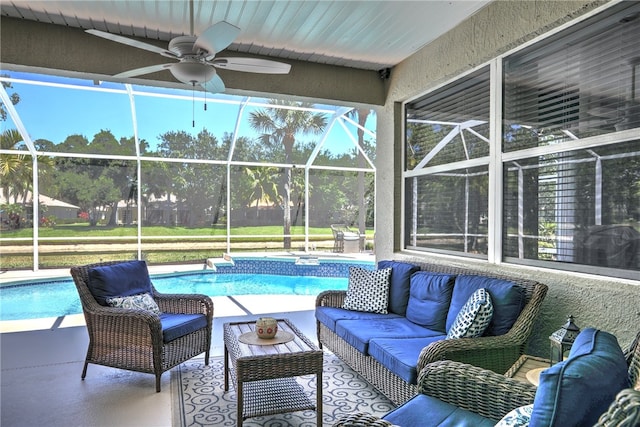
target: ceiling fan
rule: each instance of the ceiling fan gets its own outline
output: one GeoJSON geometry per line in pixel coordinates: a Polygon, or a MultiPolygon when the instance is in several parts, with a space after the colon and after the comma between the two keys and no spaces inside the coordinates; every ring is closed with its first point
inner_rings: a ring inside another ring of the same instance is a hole
{"type": "Polygon", "coordinates": [[[163,49],[154,45],[102,31],[93,29],[86,30],[86,32],[106,39],[156,53],[179,61],[177,62],[154,65],[131,70],[114,75],[114,77],[123,78],[138,76],[168,69],[177,80],[193,86],[197,84],[203,87],[206,91],[214,93],[224,92],[225,88],[223,81],[216,72],[216,68],[255,73],[274,74],[287,74],[290,70],[290,65],[285,63],[261,59],[240,57],[216,58],[215,55],[230,45],[239,33],[240,29],[231,24],[224,21],[219,22],[209,27],[198,37],[194,36],[193,25],[193,2],[190,2],[191,9],[190,24],[190,35],[174,37],[168,44],[168,49],[163,49]]]}

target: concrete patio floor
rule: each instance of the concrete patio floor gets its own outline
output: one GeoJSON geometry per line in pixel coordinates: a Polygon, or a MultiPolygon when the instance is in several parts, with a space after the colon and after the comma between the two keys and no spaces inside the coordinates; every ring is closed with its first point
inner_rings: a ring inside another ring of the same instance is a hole
{"type": "MultiPolygon", "coordinates": [[[[89,364],[86,380],[80,378],[88,343],[88,337],[82,314],[61,319],[42,319],[12,323],[13,332],[6,329],[0,335],[1,388],[0,393],[0,425],[8,427],[63,426],[103,427],[112,426],[171,426],[171,406],[170,371],[162,375],[162,392],[155,393],[155,379],[153,375],[126,371],[89,364]]],[[[223,356],[222,326],[226,322],[250,319],[265,315],[288,318],[315,343],[314,296],[262,295],[260,296],[214,297],[214,321],[212,343],[212,356],[223,356]]]]}

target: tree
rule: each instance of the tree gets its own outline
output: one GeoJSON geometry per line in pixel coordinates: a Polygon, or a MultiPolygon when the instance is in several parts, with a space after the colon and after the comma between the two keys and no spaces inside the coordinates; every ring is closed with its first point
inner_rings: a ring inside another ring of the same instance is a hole
{"type": "MultiPolygon", "coordinates": [[[[358,206],[358,226],[360,234],[364,234],[366,230],[366,216],[365,189],[365,176],[363,171],[358,172],[357,184],[358,206]]],[[[359,126],[357,130],[358,140],[359,147],[363,148],[364,144],[364,128],[368,117],[371,112],[371,110],[367,108],[353,108],[346,116],[357,119],[359,126]]],[[[359,151],[356,153],[357,157],[357,166],[363,169],[366,165],[366,161],[363,155],[359,151]]]]}
{"type": "MultiPolygon", "coordinates": [[[[105,160],[100,162],[100,166],[104,167],[102,174],[112,182],[114,187],[119,193],[117,199],[111,201],[111,205],[110,214],[107,226],[113,227],[117,225],[118,203],[122,200],[126,200],[128,205],[132,192],[136,194],[135,201],[137,205],[137,185],[138,181],[136,164],[129,160],[105,160]]],[[[135,154],[135,140],[133,137],[117,140],[110,130],[101,130],[92,140],[89,147],[91,151],[100,154],[123,155],[130,155],[135,154]]]]}
{"type": "Polygon", "coordinates": [[[253,169],[246,167],[244,171],[250,182],[250,185],[252,190],[250,204],[255,200],[256,216],[257,218],[259,215],[259,205],[262,201],[267,202],[276,203],[279,198],[276,182],[278,175],[278,168],[272,167],[260,167],[253,169]]]}
{"type": "MultiPolygon", "coordinates": [[[[7,121],[8,113],[3,103],[0,103],[0,121],[7,121]]],[[[11,103],[14,105],[18,104],[20,100],[19,93],[13,92],[10,96],[11,103]]],[[[6,90],[12,88],[12,84],[6,81],[2,81],[2,85],[6,90]]],[[[2,77],[7,77],[9,76],[3,73],[2,77]]]]}
{"type": "MultiPolygon", "coordinates": [[[[51,187],[45,188],[41,185],[42,192],[46,191],[52,196],[77,205],[84,211],[89,212],[90,226],[95,226],[106,207],[110,207],[110,213],[107,226],[116,226],[118,201],[127,199],[131,191],[131,180],[137,181],[135,162],[127,160],[95,158],[56,158],[56,170],[54,178],[44,183],[51,187]]],[[[135,153],[133,145],[133,138],[122,138],[119,142],[109,130],[101,130],[90,142],[82,135],[70,135],[59,145],[59,149],[66,152],[101,154],[123,155],[135,153]]]]}
{"type": "MultiPolygon", "coordinates": [[[[28,192],[31,187],[32,173],[31,158],[23,154],[0,154],[0,177],[2,192],[6,199],[6,203],[2,205],[1,210],[8,215],[9,221],[10,228],[20,228],[21,224],[20,219],[23,214],[28,192]],[[18,198],[22,198],[20,206],[18,203],[18,198]],[[13,203],[9,200],[13,196],[13,203]]],[[[0,134],[0,148],[10,150],[12,149],[17,150],[23,145],[23,139],[20,133],[14,129],[9,129],[0,134]]]]}
{"type": "MultiPolygon", "coordinates": [[[[13,197],[15,203],[19,202],[24,206],[28,201],[29,196],[32,191],[33,169],[32,157],[25,151],[25,144],[21,135],[16,129],[6,129],[0,136],[0,148],[6,150],[15,150],[21,152],[18,154],[0,154],[0,176],[3,193],[8,203],[10,197],[13,197]]],[[[53,160],[49,158],[38,156],[39,168],[39,176],[46,177],[53,160]]]]}
{"type": "MultiPolygon", "coordinates": [[[[0,177],[2,177],[2,186],[3,192],[8,202],[11,195],[16,199],[21,196],[25,196],[30,186],[31,178],[31,158],[23,154],[0,154],[0,177]]],[[[0,136],[0,148],[6,150],[18,150],[24,145],[22,136],[16,129],[6,129],[0,136]]]]}
{"type": "MultiPolygon", "coordinates": [[[[0,154],[0,177],[2,177],[2,188],[7,201],[12,192],[15,198],[22,196],[26,198],[26,192],[30,188],[30,184],[32,179],[31,172],[31,159],[23,154],[14,155],[6,154],[0,154]]],[[[16,129],[6,129],[0,136],[0,148],[4,150],[19,150],[24,148],[24,144],[22,136],[16,129]]],[[[6,121],[8,117],[8,113],[4,104],[0,102],[0,121],[6,121]]],[[[14,91],[10,96],[11,104],[16,105],[20,100],[20,96],[14,91]]],[[[2,81],[2,85],[5,90],[12,88],[11,82],[2,81]]],[[[2,77],[8,77],[4,73],[2,77]]]]}
{"type": "MultiPolygon", "coordinates": [[[[167,171],[171,179],[170,183],[171,187],[166,189],[168,197],[173,193],[177,198],[179,216],[181,223],[191,226],[204,223],[208,216],[212,216],[212,224],[217,220],[222,200],[221,193],[224,188],[225,176],[224,167],[220,165],[203,164],[184,162],[186,163],[171,163],[167,171]]],[[[215,136],[204,128],[195,137],[184,131],[170,131],[160,136],[161,142],[158,147],[159,152],[162,156],[186,159],[215,159],[224,158],[223,153],[228,153],[228,145],[226,141],[220,144],[215,136]]]]}
{"type": "MultiPolygon", "coordinates": [[[[250,127],[262,133],[261,142],[268,146],[283,145],[285,153],[285,164],[291,165],[293,156],[293,149],[298,134],[322,134],[328,122],[324,114],[310,112],[308,109],[313,108],[313,104],[272,99],[268,103],[275,107],[256,111],[251,113],[249,119],[250,127]],[[289,108],[276,108],[279,107],[296,107],[295,109],[289,108]]],[[[291,166],[286,166],[283,177],[282,190],[284,249],[291,249],[291,205],[291,187],[292,181],[291,166]]]]}

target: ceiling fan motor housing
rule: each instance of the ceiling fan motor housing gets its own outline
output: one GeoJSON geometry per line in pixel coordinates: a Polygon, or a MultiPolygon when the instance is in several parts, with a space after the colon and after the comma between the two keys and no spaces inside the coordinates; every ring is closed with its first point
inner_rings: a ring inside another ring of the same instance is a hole
{"type": "Polygon", "coordinates": [[[176,54],[176,56],[181,57],[188,55],[192,55],[198,53],[193,51],[194,44],[197,38],[194,36],[179,36],[174,38],[170,41],[168,46],[168,50],[176,54]]]}

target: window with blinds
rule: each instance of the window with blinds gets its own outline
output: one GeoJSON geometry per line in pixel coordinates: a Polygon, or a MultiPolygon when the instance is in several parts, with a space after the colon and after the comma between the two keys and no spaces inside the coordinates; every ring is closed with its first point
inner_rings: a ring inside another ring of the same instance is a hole
{"type": "Polygon", "coordinates": [[[405,186],[405,246],[412,248],[424,248],[435,251],[463,253],[486,257],[487,249],[488,178],[490,91],[489,67],[484,67],[450,84],[406,105],[405,186]]]}
{"type": "Polygon", "coordinates": [[[484,67],[462,79],[407,104],[406,109],[406,141],[405,160],[407,170],[417,169],[489,156],[489,67],[484,67]]]}
{"type": "Polygon", "coordinates": [[[582,150],[575,150],[504,162],[504,217],[503,252],[507,259],[550,261],[567,264],[581,264],[588,268],[608,268],[640,271],[640,233],[638,229],[638,216],[640,212],[640,139],[616,144],[609,144],[582,150]]]}
{"type": "Polygon", "coordinates": [[[405,208],[406,246],[414,249],[425,248],[441,252],[459,252],[482,257],[487,255],[488,183],[488,165],[480,167],[459,169],[407,178],[405,182],[406,200],[408,204],[405,208]]]}
{"type": "Polygon", "coordinates": [[[504,60],[504,72],[503,151],[508,152],[607,134],[640,127],[640,5],[636,2],[624,2],[617,7],[611,9],[510,56],[504,60]]]}
{"type": "Polygon", "coordinates": [[[490,66],[481,68],[442,87],[405,104],[404,241],[404,248],[486,257],[494,261],[533,265],[635,279],[640,267],[640,2],[618,2],[601,12],[494,62],[502,61],[502,71],[493,87],[500,88],[502,111],[490,109],[490,66]],[[488,217],[488,200],[502,201],[501,221],[488,217]],[[489,149],[501,156],[501,170],[490,170],[489,149]],[[491,141],[489,131],[491,123],[501,132],[501,141],[491,141]],[[489,187],[489,176],[496,172],[496,186],[489,187]],[[497,189],[502,189],[502,194],[491,194],[497,189]],[[490,237],[498,243],[489,245],[490,237]]]}
{"type": "Polygon", "coordinates": [[[509,154],[503,164],[503,255],[507,261],[532,264],[554,265],[559,268],[632,278],[640,268],[640,87],[640,2],[623,2],[605,11],[504,59],[503,130],[502,152],[509,154]]]}

